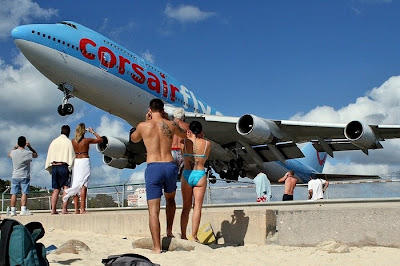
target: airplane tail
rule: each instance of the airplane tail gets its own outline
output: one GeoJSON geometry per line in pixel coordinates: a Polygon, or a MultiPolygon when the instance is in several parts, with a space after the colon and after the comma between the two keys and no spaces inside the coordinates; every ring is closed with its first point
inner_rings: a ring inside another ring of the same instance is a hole
{"type": "Polygon", "coordinates": [[[315,170],[316,172],[321,173],[324,167],[326,161],[327,155],[325,152],[320,152],[316,151],[312,145],[312,143],[307,143],[301,150],[305,157],[303,158],[298,159],[298,162],[299,161],[315,170]]]}

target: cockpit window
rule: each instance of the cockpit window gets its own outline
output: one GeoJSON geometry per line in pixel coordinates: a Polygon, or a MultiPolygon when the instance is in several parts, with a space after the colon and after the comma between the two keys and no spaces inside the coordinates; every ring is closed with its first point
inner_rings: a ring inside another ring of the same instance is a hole
{"type": "Polygon", "coordinates": [[[75,29],[77,29],[76,25],[73,24],[69,22],[68,22],[63,21],[58,23],[62,24],[67,25],[75,29]]]}

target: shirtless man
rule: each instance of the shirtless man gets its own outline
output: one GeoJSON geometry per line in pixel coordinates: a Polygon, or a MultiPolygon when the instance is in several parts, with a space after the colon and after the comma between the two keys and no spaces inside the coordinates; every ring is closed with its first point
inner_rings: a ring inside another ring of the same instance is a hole
{"type": "Polygon", "coordinates": [[[164,191],[166,202],[167,236],[173,238],[172,228],[176,207],[175,201],[176,185],[178,170],[177,165],[173,162],[173,158],[171,153],[172,141],[175,134],[183,138],[186,136],[186,131],[178,126],[176,122],[167,120],[163,118],[164,110],[164,103],[159,99],[153,99],[150,103],[150,107],[146,116],[146,121],[138,124],[137,128],[131,135],[131,141],[136,143],[143,139],[147,152],[147,166],[145,173],[146,192],[149,215],[149,226],[153,243],[153,253],[161,253],[160,232],[160,226],[159,217],[161,197],[164,191]]]}
{"type": "Polygon", "coordinates": [[[293,199],[293,194],[297,181],[297,180],[294,176],[294,172],[291,170],[290,169],[283,177],[278,180],[278,182],[285,182],[285,186],[283,198],[282,200],[285,201],[292,201],[293,199]]]}
{"type": "MultiPolygon", "coordinates": [[[[178,174],[177,179],[180,180],[180,178],[183,168],[183,158],[181,148],[182,144],[181,142],[182,138],[177,135],[174,135],[172,145],[171,152],[175,163],[178,167],[178,174]]],[[[184,115],[185,113],[183,108],[176,108],[173,112],[174,121],[179,125],[182,129],[189,130],[189,126],[188,124],[184,122],[184,115]]]]}

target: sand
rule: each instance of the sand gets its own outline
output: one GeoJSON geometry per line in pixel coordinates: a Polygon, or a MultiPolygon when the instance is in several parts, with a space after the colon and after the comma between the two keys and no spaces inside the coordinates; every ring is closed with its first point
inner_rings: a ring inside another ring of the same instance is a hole
{"type": "Polygon", "coordinates": [[[215,246],[214,249],[207,246],[189,242],[187,243],[196,247],[191,251],[168,251],[161,254],[152,254],[149,249],[133,248],[131,244],[139,238],[116,235],[107,235],[84,232],[71,232],[55,229],[49,229],[40,241],[46,246],[54,245],[61,251],[61,245],[70,240],[76,240],[81,241],[89,247],[90,251],[78,248],[77,254],[69,253],[57,254],[53,252],[47,255],[50,265],[102,265],[101,260],[111,255],[130,253],[136,253],[149,258],[152,262],[165,266],[172,265],[176,266],[183,265],[187,266],[202,265],[343,265],[400,265],[400,252],[399,248],[379,247],[351,247],[332,241],[324,242],[314,247],[298,247],[282,246],[273,244],[261,246],[256,245],[232,246],[215,246]]]}

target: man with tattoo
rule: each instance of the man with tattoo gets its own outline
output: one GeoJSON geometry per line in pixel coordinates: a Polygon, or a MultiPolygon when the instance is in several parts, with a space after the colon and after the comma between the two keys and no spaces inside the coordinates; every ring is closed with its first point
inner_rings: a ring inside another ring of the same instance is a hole
{"type": "Polygon", "coordinates": [[[149,226],[153,243],[153,253],[161,253],[160,232],[160,226],[159,217],[161,197],[164,191],[166,203],[167,237],[173,237],[172,228],[176,207],[175,201],[176,185],[178,170],[177,165],[173,162],[173,158],[171,152],[173,137],[177,135],[183,138],[186,136],[186,130],[182,129],[175,121],[170,121],[163,118],[164,110],[164,103],[159,99],[154,99],[150,101],[150,106],[146,117],[146,121],[138,124],[137,129],[132,131],[131,138],[131,142],[138,142],[143,139],[147,152],[147,166],[145,173],[146,192],[149,215],[149,226]]]}

